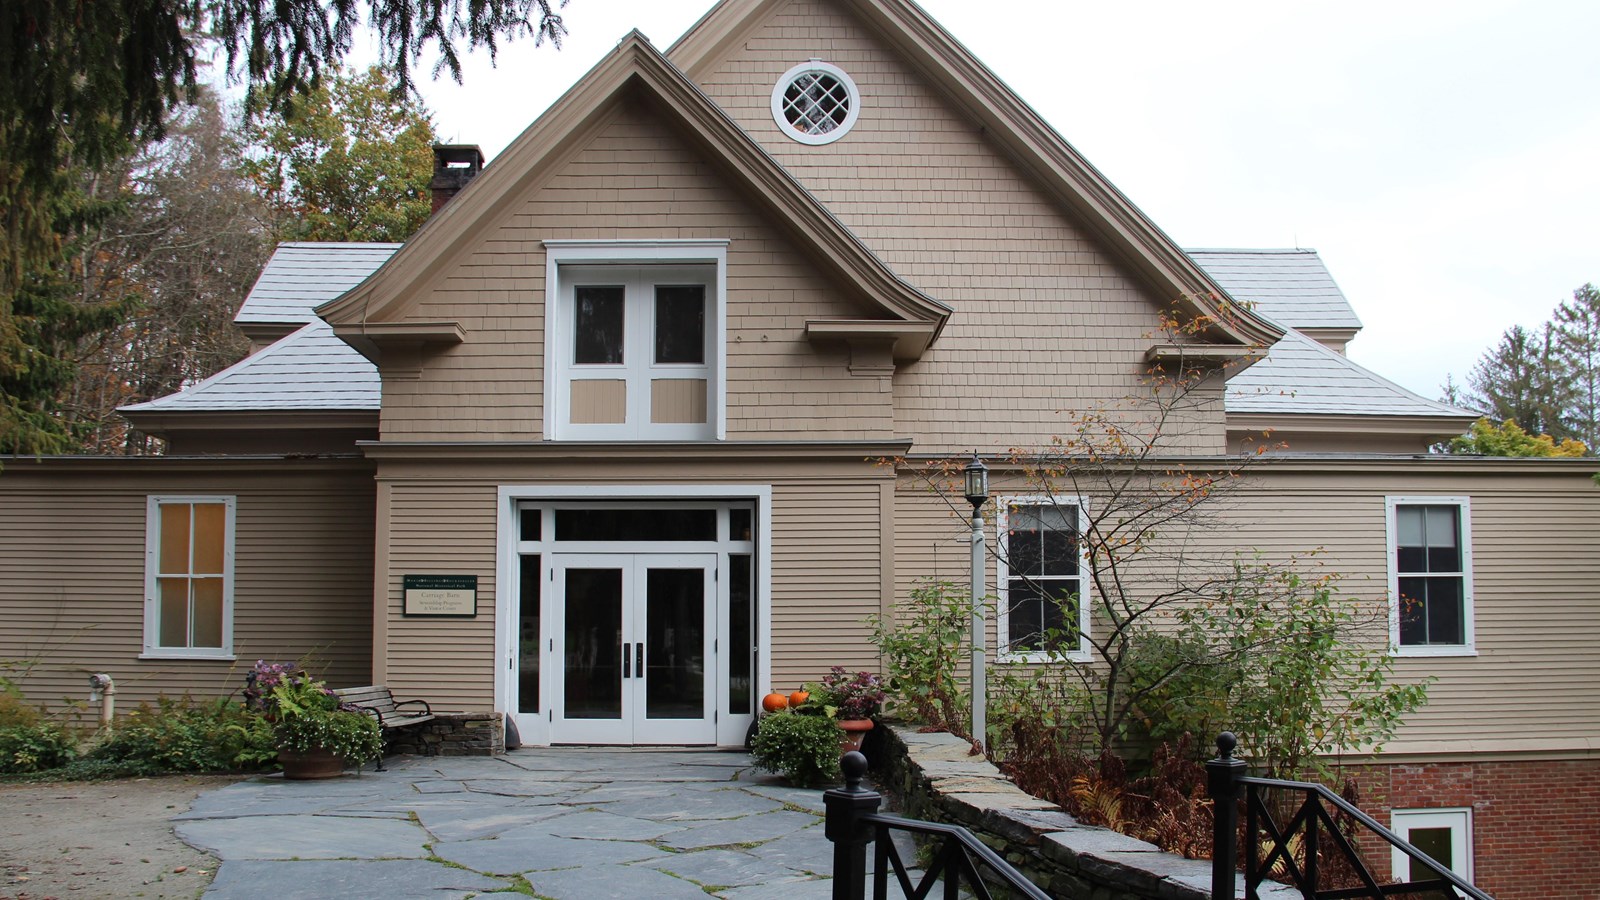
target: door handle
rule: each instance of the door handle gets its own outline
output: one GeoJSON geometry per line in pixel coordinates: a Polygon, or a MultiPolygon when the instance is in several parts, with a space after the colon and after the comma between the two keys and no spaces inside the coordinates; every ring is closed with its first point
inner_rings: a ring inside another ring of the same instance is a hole
{"type": "Polygon", "coordinates": [[[643,678],[645,675],[644,650],[644,643],[641,641],[635,644],[636,654],[636,663],[635,667],[638,678],[643,678]]]}
{"type": "Polygon", "coordinates": [[[622,648],[622,657],[623,669],[622,676],[624,679],[632,677],[630,670],[630,647],[628,643],[623,643],[622,648]]]}

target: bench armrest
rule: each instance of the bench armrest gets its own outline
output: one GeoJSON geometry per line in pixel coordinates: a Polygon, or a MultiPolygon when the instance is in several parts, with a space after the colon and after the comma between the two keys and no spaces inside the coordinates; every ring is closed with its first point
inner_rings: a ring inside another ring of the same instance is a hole
{"type": "Polygon", "coordinates": [[[393,704],[396,708],[414,705],[420,705],[424,715],[433,715],[431,708],[427,701],[418,699],[403,701],[397,701],[393,704]]]}

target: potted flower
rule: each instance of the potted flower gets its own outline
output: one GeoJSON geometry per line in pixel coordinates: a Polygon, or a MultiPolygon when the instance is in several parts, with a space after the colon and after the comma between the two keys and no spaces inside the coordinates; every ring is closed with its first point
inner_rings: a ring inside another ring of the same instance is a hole
{"type": "Polygon", "coordinates": [[[859,750],[866,733],[874,727],[872,716],[876,714],[886,698],[881,676],[865,671],[850,673],[841,666],[834,666],[813,693],[812,702],[820,703],[826,715],[836,719],[838,725],[845,733],[840,743],[844,751],[859,750]]]}
{"type": "Polygon", "coordinates": [[[259,660],[254,669],[247,674],[244,694],[247,706],[260,711],[273,725],[280,763],[287,779],[337,778],[348,764],[360,765],[379,756],[382,749],[380,728],[376,720],[361,712],[343,708],[335,694],[295,664],[269,664],[259,660]]]}

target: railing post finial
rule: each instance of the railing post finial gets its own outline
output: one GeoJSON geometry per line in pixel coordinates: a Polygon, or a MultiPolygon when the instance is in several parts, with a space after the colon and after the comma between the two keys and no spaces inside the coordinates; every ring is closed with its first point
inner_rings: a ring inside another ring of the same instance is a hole
{"type": "Polygon", "coordinates": [[[874,840],[874,826],[860,821],[861,817],[877,812],[881,801],[880,795],[862,785],[868,766],[865,756],[857,751],[850,751],[841,758],[840,765],[845,777],[845,786],[824,792],[825,815],[824,836],[834,843],[833,900],[863,900],[865,893],[866,865],[866,846],[874,840]]]}
{"type": "Polygon", "coordinates": [[[1234,900],[1236,883],[1235,868],[1237,855],[1238,801],[1241,786],[1238,781],[1246,774],[1247,763],[1232,756],[1237,746],[1237,737],[1231,732],[1222,732],[1217,739],[1218,757],[1206,762],[1208,777],[1208,793],[1213,802],[1214,818],[1212,900],[1234,900]]]}

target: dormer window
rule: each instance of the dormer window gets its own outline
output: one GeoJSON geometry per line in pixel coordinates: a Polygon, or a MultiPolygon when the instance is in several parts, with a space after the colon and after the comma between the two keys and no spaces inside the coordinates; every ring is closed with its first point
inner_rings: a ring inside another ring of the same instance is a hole
{"type": "Polygon", "coordinates": [[[715,440],[723,436],[724,241],[602,242],[548,241],[546,340],[546,435],[559,440],[715,440]]]}
{"type": "Polygon", "coordinates": [[[788,70],[779,80],[772,93],[771,107],[774,120],[786,136],[801,143],[815,145],[830,143],[844,136],[853,126],[860,112],[860,95],[854,82],[842,69],[813,58],[788,70]]]}

